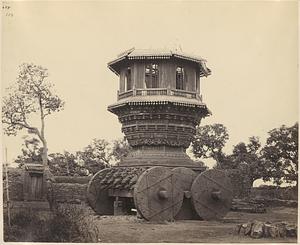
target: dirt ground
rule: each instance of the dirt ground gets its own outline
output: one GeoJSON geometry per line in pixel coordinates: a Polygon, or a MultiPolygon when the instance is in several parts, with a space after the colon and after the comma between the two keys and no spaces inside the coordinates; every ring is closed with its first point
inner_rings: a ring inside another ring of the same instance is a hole
{"type": "Polygon", "coordinates": [[[106,242],[127,243],[134,242],[138,243],[145,242],[150,242],[155,243],[159,242],[164,243],[222,243],[279,243],[296,243],[298,239],[292,238],[278,238],[274,239],[270,238],[255,239],[245,236],[237,235],[236,230],[235,231],[237,224],[243,223],[254,220],[275,222],[284,221],[291,223],[297,223],[297,208],[278,207],[273,208],[269,208],[266,213],[260,214],[256,214],[236,212],[229,212],[225,218],[221,221],[180,221],[160,223],[161,224],[152,223],[136,218],[136,216],[97,216],[97,222],[100,232],[101,242],[106,242]]]}

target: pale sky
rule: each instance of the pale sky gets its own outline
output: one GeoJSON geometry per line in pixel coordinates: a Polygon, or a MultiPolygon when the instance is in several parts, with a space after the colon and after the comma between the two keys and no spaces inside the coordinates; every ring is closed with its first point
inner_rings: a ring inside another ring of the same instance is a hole
{"type": "MultiPolygon", "coordinates": [[[[172,48],[179,44],[184,52],[195,54],[207,59],[207,65],[212,71],[212,75],[201,80],[201,91],[203,98],[213,115],[203,120],[202,124],[222,123],[227,127],[230,137],[225,149],[230,154],[232,146],[253,136],[259,136],[264,143],[268,131],[283,124],[291,126],[298,120],[298,79],[297,60],[298,56],[297,1],[249,1],[215,2],[209,1],[143,2],[117,1],[113,2],[95,1],[91,2],[34,1],[30,2],[11,2],[7,4],[10,8],[2,10],[2,96],[5,87],[14,82],[17,75],[19,65],[24,62],[31,62],[49,68],[50,79],[55,85],[56,91],[66,102],[64,110],[47,118],[46,130],[49,152],[76,151],[89,144],[93,138],[116,139],[122,137],[121,126],[116,116],[107,111],[107,106],[117,101],[118,77],[107,68],[107,63],[115,58],[121,52],[132,47],[141,48],[172,48]]],[[[21,153],[22,137],[21,133],[17,136],[3,136],[3,145],[7,147],[9,161],[21,153]]]]}

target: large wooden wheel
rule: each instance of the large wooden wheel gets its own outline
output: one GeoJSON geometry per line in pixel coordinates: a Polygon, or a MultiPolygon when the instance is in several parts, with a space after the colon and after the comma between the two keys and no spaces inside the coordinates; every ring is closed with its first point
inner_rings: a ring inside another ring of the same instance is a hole
{"type": "Polygon", "coordinates": [[[184,193],[181,187],[180,179],[177,174],[173,174],[171,170],[165,167],[157,166],[149,169],[142,173],[137,182],[134,189],[134,199],[135,205],[138,211],[144,219],[151,221],[160,221],[167,220],[169,221],[174,220],[175,215],[178,213],[182,205],[184,193]]]}
{"type": "Polygon", "coordinates": [[[193,170],[183,167],[177,167],[171,170],[174,176],[181,181],[179,181],[180,187],[184,192],[186,198],[190,198],[191,196],[191,187],[194,180],[197,176],[197,175],[193,170]]]}
{"type": "Polygon", "coordinates": [[[103,169],[95,174],[89,182],[87,190],[87,198],[90,205],[97,214],[102,215],[112,215],[114,212],[114,207],[113,205],[114,199],[108,195],[108,189],[106,185],[103,185],[103,181],[106,177],[107,178],[111,176],[107,176],[111,173],[110,169],[103,169]]]}
{"type": "Polygon", "coordinates": [[[172,170],[172,171],[174,175],[178,175],[178,178],[180,178],[180,183],[181,187],[184,192],[184,198],[182,206],[180,210],[176,216],[175,217],[176,220],[190,220],[199,219],[198,215],[195,211],[191,201],[191,187],[194,180],[197,176],[198,174],[191,169],[184,167],[177,167],[173,169],[172,170]]]}
{"type": "Polygon", "coordinates": [[[230,210],[233,196],[232,191],[232,185],[230,179],[224,171],[216,170],[207,170],[200,174],[194,181],[191,188],[192,196],[192,201],[195,209],[197,213],[202,219],[207,220],[217,220],[223,218],[227,213],[230,210]]]}

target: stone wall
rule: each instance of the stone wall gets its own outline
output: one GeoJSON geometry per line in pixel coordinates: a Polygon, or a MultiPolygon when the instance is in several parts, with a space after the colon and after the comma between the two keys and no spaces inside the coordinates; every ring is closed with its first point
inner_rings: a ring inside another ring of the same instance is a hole
{"type": "Polygon", "coordinates": [[[53,184],[53,197],[55,202],[58,203],[79,203],[86,202],[86,194],[88,183],[91,177],[80,177],[60,176],[55,176],[55,181],[53,184]]]}
{"type": "Polygon", "coordinates": [[[55,176],[54,178],[56,183],[73,183],[84,184],[88,184],[88,183],[91,178],[90,176],[55,176]]]}
{"type": "Polygon", "coordinates": [[[252,198],[259,197],[271,199],[294,200],[298,200],[298,191],[296,187],[282,187],[270,186],[252,187],[252,183],[248,177],[247,179],[247,173],[243,172],[243,169],[231,169],[225,170],[227,174],[231,179],[232,184],[233,188],[234,198],[241,198],[250,197],[252,198]]]}
{"type": "MultiPolygon", "coordinates": [[[[86,201],[86,191],[88,183],[91,177],[80,177],[58,176],[54,176],[55,181],[53,184],[53,192],[52,194],[55,201],[59,203],[63,202],[72,203],[78,203],[86,201]]],[[[11,201],[16,202],[20,202],[24,201],[24,174],[25,170],[17,168],[8,168],[9,192],[9,196],[11,201]]],[[[3,174],[3,198],[4,204],[7,200],[6,193],[6,186],[5,171],[3,174]]]]}
{"type": "Polygon", "coordinates": [[[267,186],[260,186],[262,187],[258,187],[252,188],[251,193],[251,197],[254,198],[262,198],[273,199],[292,200],[298,200],[298,191],[297,187],[285,187],[267,186]]]}
{"type": "Polygon", "coordinates": [[[79,203],[86,202],[86,196],[87,184],[69,183],[53,183],[53,197],[55,202],[60,203],[79,203]]]}

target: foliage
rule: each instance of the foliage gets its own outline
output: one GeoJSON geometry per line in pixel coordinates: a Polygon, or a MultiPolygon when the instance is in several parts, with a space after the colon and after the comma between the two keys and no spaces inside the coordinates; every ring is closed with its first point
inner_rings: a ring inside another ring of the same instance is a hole
{"type": "Polygon", "coordinates": [[[204,158],[211,158],[216,159],[217,163],[222,162],[222,161],[225,157],[225,155],[222,151],[223,147],[224,147],[226,142],[229,138],[229,136],[227,130],[225,126],[221,124],[215,124],[211,125],[199,126],[196,129],[196,134],[192,142],[192,150],[195,157],[199,158],[203,157],[204,158]]]}
{"type": "Polygon", "coordinates": [[[79,161],[83,163],[83,167],[89,171],[89,173],[95,174],[96,173],[102,169],[110,166],[111,156],[110,152],[109,144],[106,140],[102,139],[93,139],[91,143],[82,150],[84,151],[78,151],[77,154],[79,161]]]}
{"type": "Polygon", "coordinates": [[[264,178],[264,180],[272,180],[278,185],[284,182],[291,183],[296,182],[298,185],[298,123],[296,123],[290,127],[283,125],[279,128],[275,128],[269,132],[269,136],[265,145],[262,150],[262,157],[266,168],[267,174],[264,178]]]}
{"type": "Polygon", "coordinates": [[[57,242],[61,242],[65,241],[70,242],[100,242],[99,234],[99,230],[96,224],[96,220],[92,213],[89,213],[89,207],[83,204],[79,205],[71,204],[64,204],[59,207],[56,212],[56,217],[60,217],[59,221],[55,218],[51,221],[55,222],[50,226],[53,227],[51,234],[53,234],[55,238],[53,241],[57,242]],[[61,237],[60,234],[63,229],[65,232],[61,237]]]}
{"type": "Polygon", "coordinates": [[[16,160],[14,161],[17,163],[20,168],[26,163],[41,163],[42,161],[42,148],[40,145],[40,141],[36,138],[31,138],[27,136],[25,139],[23,146],[22,150],[21,148],[22,154],[23,155],[18,155],[16,160]]]}
{"type": "Polygon", "coordinates": [[[4,216],[4,240],[11,242],[18,242],[22,241],[26,242],[35,241],[47,241],[49,236],[48,232],[48,228],[45,220],[37,215],[31,211],[26,211],[28,212],[21,211],[12,216],[11,222],[11,226],[9,228],[7,221],[7,216],[4,216]]]}
{"type": "Polygon", "coordinates": [[[123,157],[126,157],[132,149],[128,142],[124,137],[123,139],[119,139],[114,141],[113,144],[112,150],[111,154],[114,159],[117,162],[115,163],[119,163],[123,157]]]}
{"type": "MultiPolygon", "coordinates": [[[[53,175],[60,176],[86,176],[90,174],[94,174],[100,170],[119,162],[121,158],[125,156],[130,152],[131,148],[126,140],[122,139],[116,140],[111,144],[102,139],[94,139],[91,143],[82,150],[75,153],[74,154],[67,151],[60,153],[51,153],[48,157],[48,165],[53,175]]],[[[38,139],[26,137],[24,142],[21,155],[19,155],[15,161],[21,168],[26,163],[41,163],[42,155],[42,148],[38,139]]]]}
{"type": "Polygon", "coordinates": [[[261,178],[265,175],[266,171],[265,170],[265,166],[261,158],[260,154],[261,144],[258,137],[249,137],[249,141],[248,145],[243,142],[239,143],[233,147],[233,153],[228,156],[229,161],[226,161],[227,165],[223,165],[223,168],[241,169],[243,174],[247,175],[247,179],[249,179],[251,187],[255,180],[261,178]]]}
{"type": "Polygon", "coordinates": [[[50,170],[53,175],[60,176],[83,176],[87,175],[87,171],[85,170],[83,166],[80,166],[77,161],[77,156],[67,151],[64,151],[64,153],[55,153],[49,154],[49,164],[50,170]]]}
{"type": "Polygon", "coordinates": [[[20,67],[19,73],[15,84],[8,89],[8,96],[4,97],[2,105],[2,122],[4,126],[4,132],[8,135],[16,135],[19,130],[27,129],[29,134],[35,134],[43,144],[43,152],[42,157],[44,166],[47,164],[47,142],[45,136],[45,118],[52,113],[62,110],[64,106],[64,102],[57,95],[53,93],[53,85],[47,80],[48,76],[48,70],[42,66],[38,66],[33,64],[23,63],[20,67]],[[38,113],[40,119],[41,125],[40,129],[32,124],[29,120],[38,113]]]}
{"type": "Polygon", "coordinates": [[[226,128],[221,124],[207,125],[197,127],[196,135],[192,143],[192,149],[196,158],[207,158],[211,157],[217,161],[217,165],[216,168],[229,169],[240,169],[245,176],[242,178],[247,178],[252,183],[257,179],[261,178],[265,181],[273,180],[275,184],[279,185],[284,182],[289,183],[297,182],[298,176],[298,122],[294,126],[290,127],[283,126],[271,130],[265,146],[262,147],[258,137],[250,137],[248,143],[241,142],[234,146],[233,149],[232,154],[225,154],[222,150],[228,138],[228,134],[226,128]]]}
{"type": "Polygon", "coordinates": [[[11,242],[99,242],[99,231],[94,217],[87,212],[88,207],[81,205],[65,205],[58,208],[53,215],[45,218],[38,215],[32,212],[20,212],[13,216],[11,223],[11,227],[8,226],[7,217],[4,217],[4,240],[11,242]]]}

